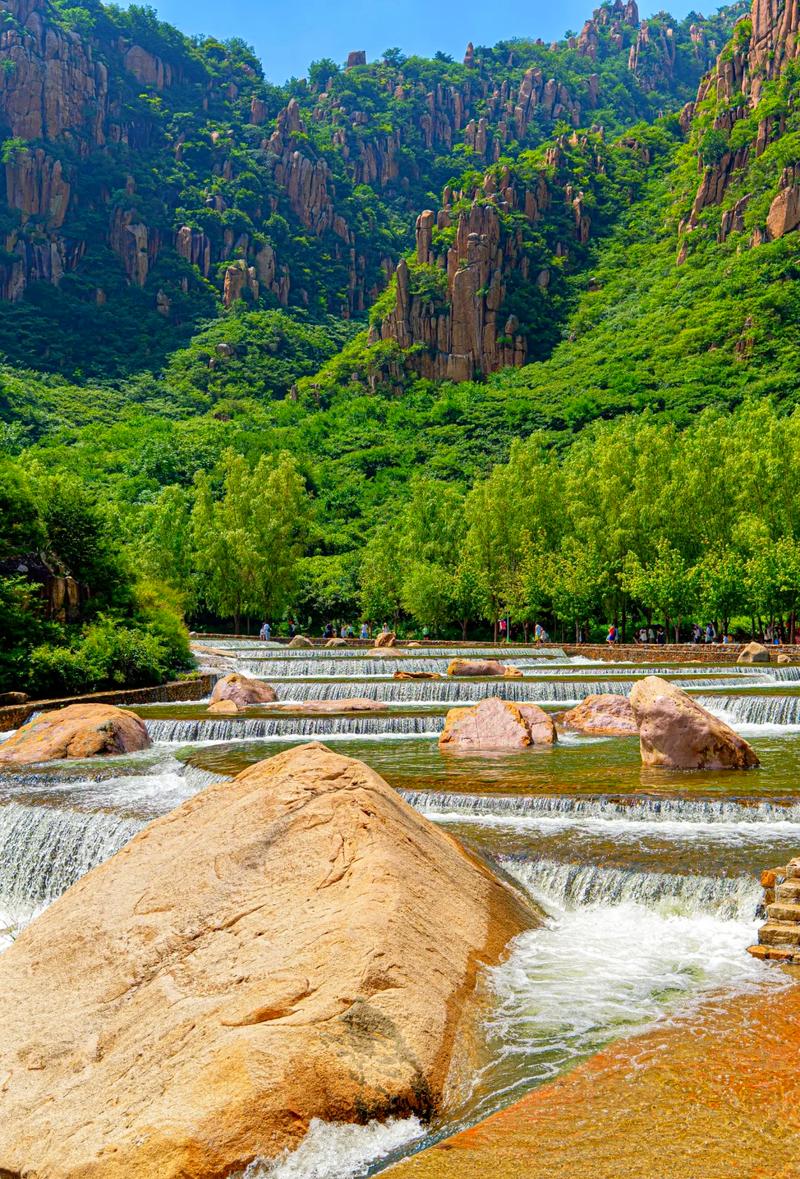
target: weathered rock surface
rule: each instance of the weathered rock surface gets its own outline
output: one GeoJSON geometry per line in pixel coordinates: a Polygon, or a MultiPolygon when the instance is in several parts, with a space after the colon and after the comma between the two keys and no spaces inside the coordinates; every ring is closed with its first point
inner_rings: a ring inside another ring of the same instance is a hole
{"type": "Polygon", "coordinates": [[[0,1088],[0,1174],[99,1179],[218,1179],[297,1144],[314,1116],[330,1121],[429,1113],[439,1106],[456,1045],[468,1046],[477,970],[500,957],[509,938],[537,921],[537,914],[447,835],[412,809],[369,768],[316,744],[290,750],[202,793],[141,831],[121,852],[83,878],[27,928],[0,958],[2,1081],[0,1088]]]}
{"type": "Polygon", "coordinates": [[[75,704],[62,709],[47,712],[27,724],[0,746],[0,762],[7,763],[30,764],[60,759],[90,758],[138,751],[150,747],[150,741],[144,722],[132,712],[106,704],[75,704]]]}
{"type": "Polygon", "coordinates": [[[506,672],[506,666],[498,660],[484,659],[486,660],[457,658],[450,661],[447,670],[447,676],[464,677],[504,677],[506,672]]]}
{"type": "Polygon", "coordinates": [[[255,705],[274,703],[277,699],[277,694],[271,686],[261,681],[236,673],[232,673],[222,678],[215,684],[211,697],[212,704],[222,701],[233,701],[240,709],[255,705]]]}
{"type": "Polygon", "coordinates": [[[635,683],[631,693],[630,701],[639,731],[642,765],[667,769],[697,770],[702,769],[748,769],[759,765],[759,759],[749,744],[727,725],[713,716],[672,683],[655,676],[649,676],[635,683]]]}
{"type": "Polygon", "coordinates": [[[380,701],[358,697],[339,700],[311,700],[282,703],[279,707],[284,710],[302,714],[317,714],[363,712],[376,712],[385,710],[386,705],[380,701]]]}
{"type": "Polygon", "coordinates": [[[440,680],[443,678],[439,673],[431,672],[414,672],[399,670],[393,673],[393,678],[400,681],[427,680],[440,680]]]}
{"type": "Polygon", "coordinates": [[[232,699],[220,699],[209,704],[207,711],[212,714],[219,715],[235,715],[239,713],[240,709],[238,704],[232,699]]]}
{"type": "Polygon", "coordinates": [[[556,728],[551,717],[535,704],[517,704],[491,696],[468,708],[451,709],[446,716],[445,727],[439,739],[440,749],[447,751],[482,751],[486,752],[525,749],[535,745],[551,745],[557,741],[556,728]]]}
{"type": "Polygon", "coordinates": [[[737,659],[737,664],[770,664],[770,653],[768,648],[757,642],[752,642],[743,648],[737,659]]]}
{"type": "Polygon", "coordinates": [[[637,734],[638,730],[631,703],[627,698],[612,694],[588,696],[576,707],[562,714],[558,722],[565,727],[588,734],[612,736],[629,736],[637,734]]]}
{"type": "Polygon", "coordinates": [[[378,635],[375,641],[375,647],[376,649],[396,647],[396,634],[390,631],[378,635]]]}
{"type": "Polygon", "coordinates": [[[342,648],[347,647],[347,640],[340,637],[335,637],[327,640],[325,644],[325,648],[342,648]]]}
{"type": "Polygon", "coordinates": [[[288,645],[290,648],[299,649],[313,649],[313,644],[309,639],[304,636],[299,635],[295,635],[291,640],[288,645]]]}

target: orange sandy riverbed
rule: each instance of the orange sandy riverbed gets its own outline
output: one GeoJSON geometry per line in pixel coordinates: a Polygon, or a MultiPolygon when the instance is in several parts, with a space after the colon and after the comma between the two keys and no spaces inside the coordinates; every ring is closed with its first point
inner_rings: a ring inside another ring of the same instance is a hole
{"type": "Polygon", "coordinates": [[[543,1087],[482,1123],[390,1169],[392,1179],[616,1179],[793,1179],[800,1176],[800,983],[794,982],[785,990],[772,987],[716,1005],[709,1004],[682,1021],[615,1044],[560,1079],[543,1087]]]}

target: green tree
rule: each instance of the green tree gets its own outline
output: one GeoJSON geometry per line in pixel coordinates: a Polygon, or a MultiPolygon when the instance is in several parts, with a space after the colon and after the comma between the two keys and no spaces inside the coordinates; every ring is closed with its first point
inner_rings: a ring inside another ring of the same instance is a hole
{"type": "Polygon", "coordinates": [[[227,450],[220,465],[223,483],[221,498],[214,499],[211,480],[204,472],[198,473],[192,523],[197,567],[205,600],[211,608],[232,619],[238,633],[244,615],[258,613],[275,617],[288,605],[295,590],[309,512],[304,482],[291,458],[284,454],[275,460],[264,456],[252,470],[243,456],[227,450]]]}

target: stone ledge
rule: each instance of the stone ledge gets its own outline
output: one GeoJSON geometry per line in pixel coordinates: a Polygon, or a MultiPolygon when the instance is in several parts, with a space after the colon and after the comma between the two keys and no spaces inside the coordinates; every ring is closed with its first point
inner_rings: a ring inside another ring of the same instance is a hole
{"type": "Polygon", "coordinates": [[[164,702],[173,702],[201,700],[212,691],[214,676],[202,675],[195,679],[178,681],[152,687],[129,689],[115,689],[64,698],[57,698],[29,701],[25,704],[0,708],[0,732],[18,728],[25,724],[33,713],[59,709],[75,704],[100,703],[119,705],[131,705],[164,702]]]}

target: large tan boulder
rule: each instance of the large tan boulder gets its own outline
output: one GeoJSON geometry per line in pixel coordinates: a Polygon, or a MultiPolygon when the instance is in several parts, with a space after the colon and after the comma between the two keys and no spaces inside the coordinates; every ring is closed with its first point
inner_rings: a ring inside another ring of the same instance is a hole
{"type": "Polygon", "coordinates": [[[506,675],[506,666],[498,660],[484,659],[469,659],[457,658],[450,661],[447,670],[447,675],[457,677],[477,677],[481,678],[502,677],[506,675]]]}
{"type": "Polygon", "coordinates": [[[222,678],[215,684],[211,697],[211,705],[221,701],[231,701],[241,708],[245,708],[256,705],[274,703],[277,699],[277,694],[271,686],[261,681],[234,672],[222,678]]]}
{"type": "Polygon", "coordinates": [[[291,640],[288,645],[289,648],[298,649],[313,649],[313,642],[304,636],[299,635],[295,635],[291,640]]]}
{"type": "Polygon", "coordinates": [[[312,1118],[345,1122],[438,1110],[456,1052],[472,1052],[471,1031],[481,1010],[474,984],[481,965],[498,962],[510,937],[538,922],[538,913],[449,836],[412,809],[369,767],[312,743],[248,768],[237,778],[211,787],[144,829],[123,850],[82,879],[31,924],[0,957],[0,1174],[69,1179],[217,1179],[241,1172],[256,1155],[270,1160],[302,1139],[312,1118]]]}
{"type": "Polygon", "coordinates": [[[385,632],[378,635],[375,641],[375,649],[388,648],[393,648],[396,644],[396,634],[393,632],[385,632]]]}
{"type": "Polygon", "coordinates": [[[339,700],[311,700],[290,702],[285,702],[277,707],[284,710],[300,714],[312,714],[374,712],[385,711],[387,705],[383,702],[366,698],[347,698],[339,700]]]}
{"type": "Polygon", "coordinates": [[[770,653],[768,648],[757,642],[751,642],[742,649],[737,659],[737,664],[770,664],[770,653]]]}
{"type": "Polygon", "coordinates": [[[776,662],[780,665],[788,665],[792,663],[792,657],[786,653],[782,653],[778,655],[776,662]]]}
{"type": "Polygon", "coordinates": [[[639,732],[642,763],[646,766],[668,769],[746,769],[760,765],[759,759],[749,744],[727,725],[713,716],[675,685],[656,676],[649,676],[634,684],[630,699],[639,732]]]}
{"type": "Polygon", "coordinates": [[[16,734],[0,745],[0,763],[30,764],[60,759],[80,759],[129,753],[148,748],[151,743],[144,722],[132,712],[106,704],[75,704],[62,709],[46,712],[22,727],[16,734]]]}
{"type": "Polygon", "coordinates": [[[329,649],[334,648],[346,648],[348,644],[346,639],[341,637],[334,637],[327,640],[324,646],[329,649]]]}
{"type": "Polygon", "coordinates": [[[444,729],[439,738],[440,749],[446,752],[523,750],[535,745],[552,745],[557,739],[555,724],[550,716],[535,704],[517,704],[490,696],[472,707],[452,709],[447,713],[444,729]]]}
{"type": "Polygon", "coordinates": [[[619,736],[630,736],[639,733],[630,701],[625,697],[613,694],[587,696],[578,706],[562,714],[559,719],[560,724],[567,728],[590,735],[619,736]]]}

